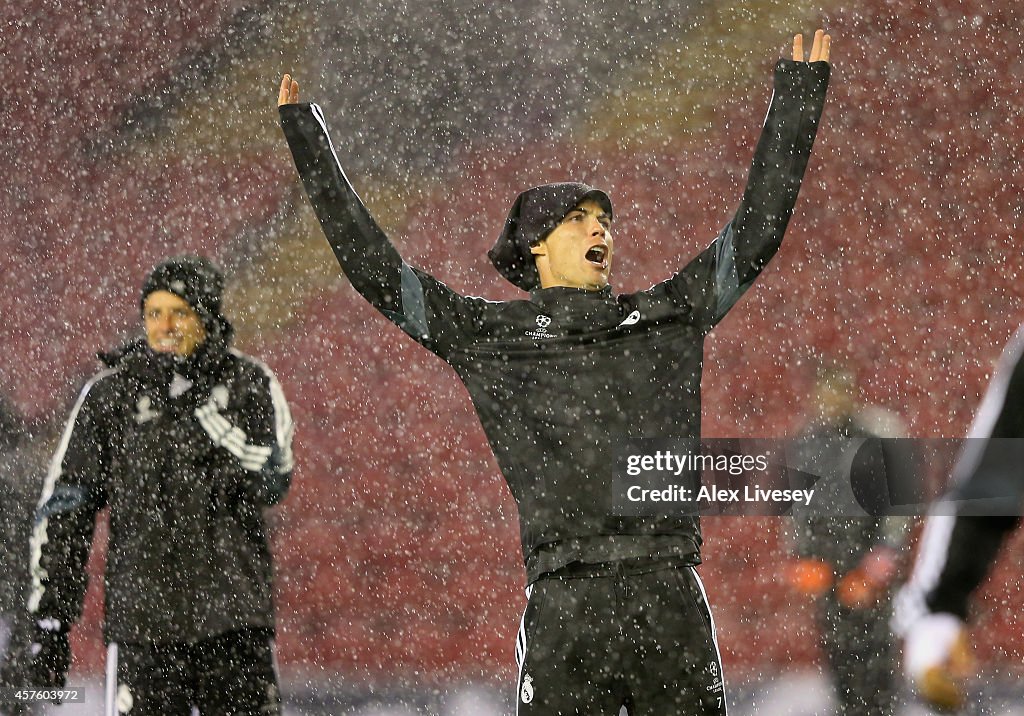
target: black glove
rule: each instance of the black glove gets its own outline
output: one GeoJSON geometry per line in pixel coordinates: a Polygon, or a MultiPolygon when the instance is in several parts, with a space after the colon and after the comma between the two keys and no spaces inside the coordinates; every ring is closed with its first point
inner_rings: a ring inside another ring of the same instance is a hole
{"type": "Polygon", "coordinates": [[[36,621],[31,631],[31,638],[24,661],[24,674],[28,682],[27,686],[43,688],[61,688],[65,686],[71,657],[68,626],[55,619],[49,618],[36,621]]]}
{"type": "Polygon", "coordinates": [[[227,420],[220,412],[227,404],[227,391],[219,386],[212,393],[209,401],[193,410],[195,417],[214,445],[223,448],[236,458],[245,470],[258,473],[264,468],[273,451],[273,447],[248,444],[249,437],[242,430],[227,420]]]}

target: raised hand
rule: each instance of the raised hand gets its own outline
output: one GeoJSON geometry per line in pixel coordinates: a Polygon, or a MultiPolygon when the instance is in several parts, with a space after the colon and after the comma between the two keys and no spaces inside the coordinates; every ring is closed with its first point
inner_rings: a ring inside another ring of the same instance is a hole
{"type": "MultiPolygon", "coordinates": [[[[809,62],[815,62],[820,61],[829,62],[830,52],[830,35],[826,34],[820,29],[815,32],[810,53],[809,62]]],[[[799,62],[805,61],[805,56],[803,46],[803,38],[802,34],[795,34],[793,42],[793,60],[799,62]]]]}
{"type": "Polygon", "coordinates": [[[281,82],[278,100],[278,106],[298,103],[298,98],[299,86],[297,82],[291,78],[290,74],[284,74],[281,82]]]}

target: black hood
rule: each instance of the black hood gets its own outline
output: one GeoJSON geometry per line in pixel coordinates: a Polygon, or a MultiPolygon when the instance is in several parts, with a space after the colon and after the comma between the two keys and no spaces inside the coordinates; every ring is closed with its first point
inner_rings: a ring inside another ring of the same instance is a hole
{"type": "Polygon", "coordinates": [[[612,214],[611,202],[606,192],[575,181],[543,185],[526,190],[517,197],[508,215],[502,233],[488,255],[495,268],[509,281],[523,290],[530,291],[540,286],[540,281],[531,247],[544,239],[566,215],[586,199],[592,199],[598,202],[611,218],[612,214]]]}
{"type": "Polygon", "coordinates": [[[163,290],[175,294],[187,302],[199,315],[208,334],[223,334],[225,342],[229,342],[233,331],[231,324],[221,313],[222,296],[225,284],[223,274],[212,261],[200,256],[187,255],[170,258],[157,265],[147,277],[142,288],[140,298],[140,311],[143,307],[147,296],[154,291],[163,290]]]}

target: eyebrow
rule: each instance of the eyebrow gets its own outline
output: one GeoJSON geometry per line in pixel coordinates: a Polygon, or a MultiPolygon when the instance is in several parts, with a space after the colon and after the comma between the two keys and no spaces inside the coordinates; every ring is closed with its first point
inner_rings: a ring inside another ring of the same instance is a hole
{"type": "MultiPolygon", "coordinates": [[[[574,208],[568,212],[567,216],[574,212],[580,212],[586,215],[592,213],[587,209],[581,206],[574,208]]],[[[608,219],[610,222],[611,218],[609,213],[602,210],[597,215],[599,219],[602,218],[608,219]]]]}

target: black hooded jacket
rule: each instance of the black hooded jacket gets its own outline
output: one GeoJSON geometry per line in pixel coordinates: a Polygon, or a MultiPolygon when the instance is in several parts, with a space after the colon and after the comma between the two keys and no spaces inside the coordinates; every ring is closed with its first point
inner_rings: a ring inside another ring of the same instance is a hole
{"type": "Polygon", "coordinates": [[[284,105],[280,111],[282,125],[304,185],[335,255],[353,286],[390,320],[453,367],[467,387],[499,465],[518,504],[523,552],[529,579],[575,561],[600,562],[622,558],[671,556],[696,564],[701,541],[698,519],[684,516],[620,517],[612,510],[611,463],[614,437],[700,437],[700,387],[704,338],[751,284],[777,250],[792,212],[823,107],[829,72],[829,64],[780,61],[775,69],[775,91],[739,210],[710,246],[673,277],[647,290],[629,294],[561,288],[535,289],[527,300],[496,302],[461,295],[404,262],[362,204],[340,166],[321,109],[314,104],[284,105]]]}
{"type": "Polygon", "coordinates": [[[69,626],[80,615],[87,578],[85,567],[97,511],[110,507],[110,532],[105,577],[105,636],[109,642],[192,642],[244,627],[273,628],[272,570],[262,509],[281,500],[290,483],[292,422],[280,387],[267,366],[226,347],[225,336],[205,341],[186,362],[153,352],[141,341],[103,356],[109,367],[88,382],[74,408],[49,472],[32,540],[32,587],[28,609],[38,618],[54,618],[69,626]],[[237,430],[220,446],[213,441],[194,411],[207,405],[237,430]]]}

